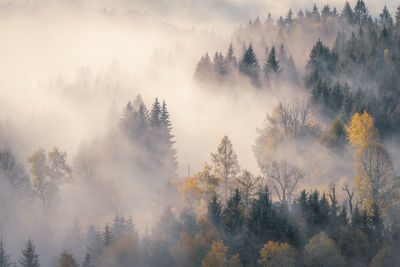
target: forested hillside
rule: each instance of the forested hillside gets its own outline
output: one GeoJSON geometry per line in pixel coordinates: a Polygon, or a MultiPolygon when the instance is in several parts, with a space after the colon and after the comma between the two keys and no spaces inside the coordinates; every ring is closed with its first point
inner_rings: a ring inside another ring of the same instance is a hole
{"type": "MultiPolygon", "coordinates": [[[[193,266],[399,266],[400,259],[400,5],[393,15],[385,5],[375,16],[363,0],[357,0],[353,6],[348,2],[340,7],[314,5],[304,10],[288,10],[286,14],[276,18],[270,14],[253,18],[244,27],[237,24],[229,38],[217,38],[215,33],[200,34],[193,29],[176,29],[164,18],[150,27],[145,25],[154,19],[150,13],[129,9],[124,12],[102,8],[88,13],[100,27],[122,42],[140,43],[140,38],[131,41],[126,34],[138,26],[151,42],[144,42],[144,47],[154,43],[156,34],[146,30],[154,27],[165,36],[170,35],[171,50],[154,52],[149,65],[144,50],[130,56],[138,72],[122,72],[115,60],[108,70],[100,69],[93,75],[87,67],[80,70],[75,81],[59,76],[48,83],[39,83],[40,91],[19,91],[0,79],[0,85],[7,89],[7,99],[29,100],[38,93],[41,97],[42,113],[27,104],[1,102],[7,111],[10,105],[32,108],[30,115],[17,110],[12,115],[26,118],[23,122],[1,117],[0,134],[0,267],[20,266],[25,267],[54,266],[64,267],[193,266]],[[243,146],[251,148],[251,159],[239,152],[243,146]],[[253,125],[254,113],[265,119],[253,125]],[[207,44],[203,52],[203,46],[193,47],[198,39],[207,44]],[[194,37],[186,46],[174,41],[178,37],[185,42],[194,37]],[[80,140],[74,150],[70,148],[77,135],[80,140]],[[227,133],[216,136],[216,128],[227,133]],[[209,151],[209,139],[216,145],[209,151]],[[232,123],[237,128],[224,128],[232,123]]],[[[18,26],[11,18],[18,5],[1,4],[0,24],[18,26]]],[[[33,17],[43,6],[32,3],[22,9],[23,18],[33,17]]],[[[112,48],[123,55],[124,46],[112,48]]],[[[90,36],[95,39],[101,34],[97,32],[90,36]]]]}

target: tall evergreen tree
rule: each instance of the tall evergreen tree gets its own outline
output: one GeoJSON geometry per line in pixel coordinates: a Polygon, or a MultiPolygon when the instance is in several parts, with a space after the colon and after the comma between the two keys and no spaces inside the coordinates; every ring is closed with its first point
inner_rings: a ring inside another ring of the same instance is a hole
{"type": "Polygon", "coordinates": [[[392,26],[393,22],[392,16],[389,11],[386,5],[385,4],[383,11],[382,9],[382,13],[378,16],[380,17],[380,22],[382,26],[387,26],[385,27],[392,26]]]}
{"type": "Polygon", "coordinates": [[[161,120],[161,112],[162,112],[160,103],[158,99],[159,98],[156,98],[153,103],[152,108],[150,114],[150,122],[151,126],[156,127],[160,126],[161,120]]]}
{"type": "Polygon", "coordinates": [[[341,14],[341,18],[346,22],[350,24],[353,24],[354,22],[354,14],[352,9],[348,1],[346,1],[345,6],[341,14]]]}
{"type": "Polygon", "coordinates": [[[268,57],[266,62],[264,65],[264,72],[267,78],[271,76],[271,74],[277,74],[281,72],[280,65],[280,63],[277,57],[275,46],[273,46],[268,57]]]}
{"type": "Polygon", "coordinates": [[[354,17],[355,23],[359,26],[361,26],[365,24],[368,20],[369,15],[368,10],[363,0],[358,0],[354,9],[354,17]]]}
{"type": "Polygon", "coordinates": [[[222,208],[221,204],[218,200],[218,198],[216,194],[215,193],[211,200],[208,204],[207,216],[211,223],[218,229],[220,229],[220,226],[222,218],[222,208]]]}
{"type": "Polygon", "coordinates": [[[245,52],[239,64],[239,68],[240,72],[249,77],[254,85],[259,85],[259,74],[260,70],[258,62],[252,46],[251,43],[248,48],[245,52]]]}
{"type": "Polygon", "coordinates": [[[103,242],[105,247],[110,247],[112,244],[114,240],[113,241],[113,236],[109,226],[108,223],[105,227],[105,229],[103,233],[103,242]]]}
{"type": "Polygon", "coordinates": [[[11,267],[12,265],[11,261],[10,260],[10,256],[6,253],[4,245],[3,239],[4,238],[0,237],[0,267],[11,267]]]}
{"type": "Polygon", "coordinates": [[[172,124],[170,120],[170,116],[168,111],[166,102],[163,100],[161,113],[160,117],[161,123],[161,132],[163,144],[163,159],[165,163],[165,169],[170,177],[168,178],[172,178],[176,175],[177,161],[176,155],[177,153],[174,147],[175,141],[173,141],[174,135],[171,134],[172,128],[172,124]]]}
{"type": "Polygon", "coordinates": [[[28,239],[27,243],[26,241],[25,249],[23,250],[22,251],[22,255],[19,261],[20,265],[23,267],[40,267],[39,259],[39,255],[36,253],[36,249],[32,239],[28,239]]]}

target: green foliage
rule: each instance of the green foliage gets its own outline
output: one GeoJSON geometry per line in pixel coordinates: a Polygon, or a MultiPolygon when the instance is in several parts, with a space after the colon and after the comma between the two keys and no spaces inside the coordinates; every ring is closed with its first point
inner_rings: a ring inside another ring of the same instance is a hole
{"type": "Polygon", "coordinates": [[[243,56],[243,57],[239,63],[239,68],[240,72],[249,77],[251,81],[255,86],[259,86],[260,82],[260,69],[259,65],[251,43],[245,52],[243,56]]]}
{"type": "Polygon", "coordinates": [[[25,249],[23,250],[22,251],[22,255],[20,258],[19,262],[21,266],[22,267],[40,267],[39,259],[39,255],[36,252],[36,248],[32,240],[33,239],[28,239],[27,243],[26,241],[25,249]]]}
{"type": "Polygon", "coordinates": [[[6,253],[4,245],[3,239],[1,236],[0,241],[0,267],[10,267],[12,266],[12,262],[10,260],[10,256],[6,253]]]}

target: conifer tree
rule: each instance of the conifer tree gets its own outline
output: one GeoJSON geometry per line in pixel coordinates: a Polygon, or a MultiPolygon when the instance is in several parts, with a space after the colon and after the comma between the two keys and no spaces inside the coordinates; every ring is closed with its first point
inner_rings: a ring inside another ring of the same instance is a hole
{"type": "Polygon", "coordinates": [[[3,239],[4,238],[0,237],[0,267],[11,267],[12,265],[11,261],[10,260],[10,256],[6,253],[4,245],[3,239]]]}
{"type": "Polygon", "coordinates": [[[341,14],[341,18],[345,20],[344,21],[352,25],[354,22],[354,14],[352,9],[348,1],[346,1],[345,6],[341,14]]]}
{"type": "Polygon", "coordinates": [[[160,126],[161,120],[161,114],[162,112],[160,103],[158,99],[159,98],[156,98],[153,103],[152,108],[150,114],[150,125],[154,127],[156,127],[160,126]]]}
{"type": "Polygon", "coordinates": [[[113,241],[113,237],[112,233],[108,224],[105,227],[105,229],[103,233],[103,238],[104,246],[106,247],[110,247],[112,245],[113,241]]]}
{"type": "Polygon", "coordinates": [[[361,26],[365,24],[368,20],[369,14],[368,15],[368,10],[363,0],[358,0],[354,9],[354,17],[355,23],[359,26],[361,26]]]}
{"type": "Polygon", "coordinates": [[[23,267],[40,267],[39,259],[39,255],[36,253],[36,249],[32,239],[28,239],[27,243],[26,241],[25,249],[23,250],[22,251],[22,255],[19,261],[20,265],[23,267]]]}
{"type": "Polygon", "coordinates": [[[258,63],[258,61],[254,52],[252,45],[250,44],[248,48],[245,52],[239,64],[239,68],[240,72],[249,77],[254,85],[258,86],[259,84],[259,75],[260,69],[258,63]]]}
{"type": "Polygon", "coordinates": [[[162,157],[164,161],[165,165],[165,170],[170,177],[169,178],[175,177],[176,173],[177,163],[176,156],[177,152],[174,148],[175,141],[173,141],[174,135],[171,134],[172,129],[172,125],[170,120],[170,116],[165,101],[163,101],[160,119],[161,121],[161,131],[163,146],[162,144],[163,149],[163,153],[162,157]]]}
{"type": "Polygon", "coordinates": [[[391,15],[386,5],[385,4],[383,11],[382,9],[382,13],[378,16],[380,17],[380,22],[382,26],[391,26],[393,24],[393,20],[391,15]]]}
{"type": "Polygon", "coordinates": [[[211,223],[218,229],[220,228],[221,221],[222,217],[222,208],[221,204],[218,200],[218,199],[217,195],[214,195],[211,200],[208,204],[207,216],[211,223]]]}
{"type": "Polygon", "coordinates": [[[273,46],[269,54],[266,62],[264,65],[264,72],[266,77],[270,77],[272,73],[273,74],[277,74],[281,72],[279,59],[278,61],[277,57],[276,50],[274,46],[273,46]]]}

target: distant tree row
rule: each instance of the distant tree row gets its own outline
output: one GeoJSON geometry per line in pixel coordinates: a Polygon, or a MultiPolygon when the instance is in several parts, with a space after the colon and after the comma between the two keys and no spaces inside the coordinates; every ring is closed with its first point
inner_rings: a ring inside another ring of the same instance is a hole
{"type": "Polygon", "coordinates": [[[220,82],[231,83],[236,81],[235,75],[239,74],[243,77],[247,77],[254,86],[259,87],[263,87],[271,81],[286,79],[296,83],[297,79],[297,71],[292,56],[287,54],[283,45],[281,45],[279,55],[274,45],[270,50],[265,46],[265,61],[261,67],[260,66],[255,52],[251,43],[250,43],[248,47],[244,47],[243,54],[238,61],[235,55],[231,44],[226,55],[224,56],[220,53],[216,52],[212,61],[207,52],[200,60],[196,68],[195,76],[199,81],[204,83],[211,82],[220,82]]]}

